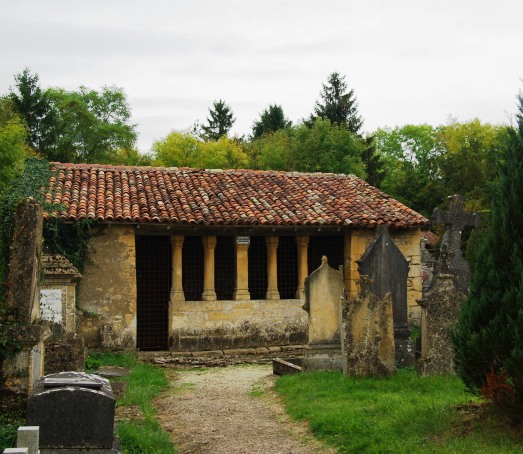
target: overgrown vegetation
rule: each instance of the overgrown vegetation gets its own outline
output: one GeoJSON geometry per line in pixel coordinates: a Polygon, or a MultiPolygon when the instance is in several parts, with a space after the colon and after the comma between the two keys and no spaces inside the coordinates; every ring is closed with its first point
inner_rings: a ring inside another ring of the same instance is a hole
{"type": "Polygon", "coordinates": [[[27,405],[25,396],[12,393],[8,391],[0,391],[0,450],[2,453],[4,449],[12,447],[16,440],[17,428],[25,423],[25,410],[27,405]]]}
{"type": "Polygon", "coordinates": [[[329,372],[308,373],[283,376],[277,380],[276,389],[283,397],[287,410],[293,418],[307,421],[316,437],[337,448],[340,452],[361,453],[407,453],[438,452],[459,453],[480,452],[484,453],[519,452],[523,449],[523,437],[505,428],[500,430],[494,419],[484,414],[484,406],[478,403],[468,403],[470,396],[459,378],[443,376],[419,377],[414,370],[402,369],[397,375],[382,379],[345,377],[341,373],[329,372]]]}
{"type": "Polygon", "coordinates": [[[515,425],[523,422],[523,232],[523,98],[519,99],[518,129],[509,129],[509,141],[499,163],[499,182],[494,193],[489,226],[484,243],[478,253],[470,292],[462,307],[453,339],[457,370],[469,389],[492,400],[515,425]]]}
{"type": "Polygon", "coordinates": [[[155,410],[151,403],[152,399],[168,386],[168,382],[163,370],[150,364],[142,363],[132,355],[120,353],[95,353],[88,356],[87,365],[88,370],[92,371],[103,365],[126,367],[131,369],[130,374],[122,379],[128,383],[124,396],[117,401],[117,407],[137,406],[143,414],[143,418],[126,421],[117,422],[117,432],[122,444],[125,453],[172,453],[176,452],[167,434],[162,431],[161,427],[155,418],[155,410]]]}

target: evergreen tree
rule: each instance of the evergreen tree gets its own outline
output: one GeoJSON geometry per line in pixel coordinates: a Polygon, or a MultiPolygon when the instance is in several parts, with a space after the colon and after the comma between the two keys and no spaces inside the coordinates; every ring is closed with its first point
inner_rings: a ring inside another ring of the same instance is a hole
{"type": "Polygon", "coordinates": [[[509,129],[506,147],[499,161],[499,181],[495,189],[487,238],[478,255],[469,296],[463,304],[453,338],[455,353],[456,369],[468,387],[489,397],[516,423],[523,421],[523,97],[519,98],[518,129],[509,129]]]}
{"type": "Polygon", "coordinates": [[[362,153],[362,160],[364,164],[367,175],[366,180],[368,183],[378,188],[381,188],[381,184],[385,175],[384,163],[376,149],[376,140],[374,136],[369,136],[365,138],[365,147],[362,153]]]}
{"type": "Polygon", "coordinates": [[[42,143],[47,135],[47,130],[50,122],[51,112],[51,102],[39,86],[39,79],[38,74],[32,74],[27,67],[21,74],[15,75],[15,89],[11,88],[10,92],[8,96],[16,110],[26,123],[28,128],[27,144],[35,150],[41,151],[42,143]]]}
{"type": "Polygon", "coordinates": [[[281,106],[274,104],[276,105],[270,105],[269,108],[264,110],[260,117],[260,119],[255,121],[252,128],[253,132],[252,137],[255,139],[260,137],[264,134],[277,131],[291,126],[291,122],[285,118],[283,110],[281,106]]]}
{"type": "Polygon", "coordinates": [[[208,125],[202,125],[201,127],[207,140],[217,140],[228,133],[235,121],[231,108],[222,100],[218,100],[213,103],[213,108],[209,110],[210,117],[206,119],[208,125]]]}
{"type": "Polygon", "coordinates": [[[342,127],[347,127],[352,133],[359,134],[363,121],[362,117],[358,114],[358,106],[353,89],[347,92],[348,87],[344,77],[337,72],[333,72],[329,77],[326,84],[322,84],[321,101],[317,101],[315,107],[315,115],[311,116],[310,124],[314,124],[314,118],[329,119],[332,125],[336,124],[342,127]]]}

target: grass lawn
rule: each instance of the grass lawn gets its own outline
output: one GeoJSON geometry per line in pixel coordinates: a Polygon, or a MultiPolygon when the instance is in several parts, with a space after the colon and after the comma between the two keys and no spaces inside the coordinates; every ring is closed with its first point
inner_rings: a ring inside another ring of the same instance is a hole
{"type": "Polygon", "coordinates": [[[128,421],[121,421],[117,423],[117,431],[124,453],[175,453],[176,451],[167,433],[163,432],[155,417],[155,411],[150,401],[168,386],[168,381],[163,370],[150,364],[143,363],[133,356],[120,353],[102,353],[90,355],[87,361],[88,370],[95,370],[102,365],[110,365],[131,368],[131,373],[122,379],[128,383],[124,396],[117,400],[117,407],[136,406],[141,410],[144,418],[135,418],[128,421]]]}
{"type": "Polygon", "coordinates": [[[505,425],[491,410],[467,393],[461,380],[455,377],[419,377],[414,370],[399,370],[397,375],[382,379],[345,377],[339,372],[321,372],[282,376],[277,381],[276,388],[284,400],[287,410],[293,418],[308,421],[316,437],[337,448],[340,452],[365,453],[523,453],[523,434],[505,425]]]}

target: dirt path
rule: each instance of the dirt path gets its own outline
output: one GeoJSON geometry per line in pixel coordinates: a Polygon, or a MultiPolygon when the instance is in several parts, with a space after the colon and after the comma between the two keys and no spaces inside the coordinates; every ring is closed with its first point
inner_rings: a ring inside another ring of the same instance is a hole
{"type": "Polygon", "coordinates": [[[212,453],[216,454],[249,453],[303,453],[334,452],[323,447],[312,437],[306,425],[293,422],[284,412],[281,402],[272,388],[275,379],[270,365],[248,365],[200,370],[174,371],[167,369],[168,376],[171,380],[171,388],[154,402],[158,412],[158,419],[165,430],[172,435],[181,453],[212,453]]]}

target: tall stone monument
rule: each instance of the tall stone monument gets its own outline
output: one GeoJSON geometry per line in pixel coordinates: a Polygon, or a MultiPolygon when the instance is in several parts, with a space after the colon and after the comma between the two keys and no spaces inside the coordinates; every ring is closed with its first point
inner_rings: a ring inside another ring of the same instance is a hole
{"type": "Polygon", "coordinates": [[[446,212],[438,208],[433,211],[432,222],[436,225],[444,225],[445,229],[440,248],[440,256],[436,262],[435,267],[434,274],[452,274],[455,278],[456,288],[464,294],[468,294],[471,278],[470,268],[461,251],[461,239],[463,230],[468,226],[475,227],[479,227],[480,219],[478,213],[468,213],[464,211],[464,197],[460,195],[453,195],[449,197],[450,201],[450,210],[446,212]]]}
{"type": "Polygon", "coordinates": [[[320,267],[311,273],[305,282],[305,303],[302,308],[309,313],[308,344],[304,352],[304,370],[343,370],[340,330],[341,322],[341,301],[344,296],[344,289],[343,272],[335,270],[328,265],[327,258],[324,256],[320,267]]]}
{"type": "Polygon", "coordinates": [[[344,375],[365,377],[370,376],[376,377],[389,375],[396,372],[394,329],[391,293],[387,293],[382,300],[369,291],[370,281],[363,275],[359,281],[360,291],[357,297],[349,301],[344,302],[342,312],[342,349],[344,360],[344,375]]]}
{"type": "Polygon", "coordinates": [[[40,280],[42,237],[43,226],[42,207],[34,199],[28,199],[18,203],[14,225],[9,266],[8,291],[8,315],[2,327],[4,337],[15,340],[21,348],[12,356],[7,356],[2,365],[2,372],[5,387],[13,392],[26,393],[31,390],[35,381],[43,375],[44,367],[44,346],[43,342],[50,334],[49,326],[44,323],[36,323],[40,316],[40,280]]]}
{"type": "Polygon", "coordinates": [[[454,374],[454,356],[451,337],[452,331],[455,325],[462,302],[467,296],[455,288],[453,276],[449,274],[439,274],[436,278],[436,283],[424,298],[417,301],[422,308],[421,329],[421,355],[417,364],[417,370],[423,375],[431,375],[454,374]]]}
{"type": "Polygon", "coordinates": [[[387,226],[379,226],[376,235],[361,258],[357,261],[360,275],[366,276],[369,281],[369,291],[380,299],[385,298],[386,293],[391,293],[394,328],[394,334],[396,353],[396,364],[401,367],[415,364],[415,346],[409,336],[407,297],[407,279],[409,271],[409,263],[390,237],[387,226]]]}

